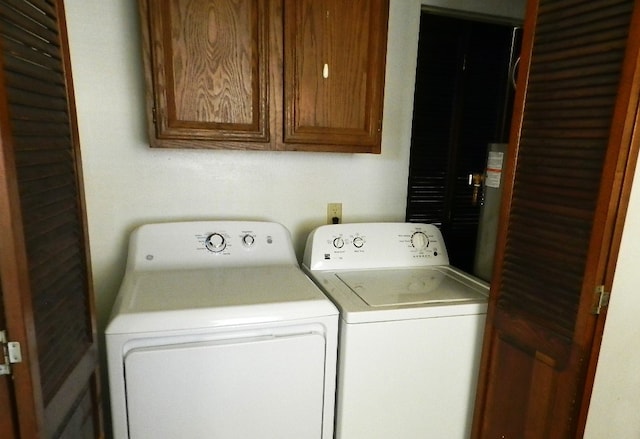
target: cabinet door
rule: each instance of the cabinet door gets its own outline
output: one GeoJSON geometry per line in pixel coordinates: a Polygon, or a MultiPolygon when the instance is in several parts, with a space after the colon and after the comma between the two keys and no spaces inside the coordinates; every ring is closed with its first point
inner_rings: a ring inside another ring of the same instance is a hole
{"type": "Polygon", "coordinates": [[[380,152],[385,60],[388,17],[388,0],[355,0],[347,2],[338,0],[284,0],[284,94],[285,98],[284,131],[284,149],[363,152],[380,152]]]}
{"type": "Polygon", "coordinates": [[[237,147],[261,149],[269,147],[269,132],[267,72],[268,60],[267,50],[269,29],[267,0],[140,0],[142,25],[150,144],[161,147],[237,147]]]}

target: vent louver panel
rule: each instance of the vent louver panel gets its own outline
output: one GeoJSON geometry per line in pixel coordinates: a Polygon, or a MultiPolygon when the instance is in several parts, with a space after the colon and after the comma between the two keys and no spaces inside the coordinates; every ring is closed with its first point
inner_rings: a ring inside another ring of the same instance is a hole
{"type": "Polygon", "coordinates": [[[0,35],[10,117],[29,267],[43,396],[46,404],[53,396],[78,360],[92,343],[91,323],[88,317],[77,317],[90,315],[87,294],[86,260],[84,250],[82,221],[80,216],[79,193],[70,118],[68,111],[65,75],[63,70],[55,6],[44,0],[21,1],[8,0],[0,3],[0,35]]]}
{"type": "Polygon", "coordinates": [[[527,91],[508,228],[498,307],[525,315],[561,336],[570,339],[574,329],[595,209],[625,48],[633,2],[628,0],[566,1],[540,1],[539,19],[533,45],[530,85],[527,91]]]}

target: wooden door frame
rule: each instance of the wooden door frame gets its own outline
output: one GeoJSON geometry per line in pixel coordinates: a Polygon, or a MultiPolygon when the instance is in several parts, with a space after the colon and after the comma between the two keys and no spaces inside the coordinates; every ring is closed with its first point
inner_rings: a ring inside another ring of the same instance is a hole
{"type": "Polygon", "coordinates": [[[3,409],[0,415],[0,437],[7,439],[16,439],[15,433],[16,429],[16,422],[15,418],[16,414],[15,406],[10,389],[10,376],[4,376],[0,378],[0,405],[3,409]]]}
{"type": "MultiPolygon", "coordinates": [[[[16,439],[16,435],[17,423],[16,419],[17,415],[14,397],[14,391],[11,375],[0,376],[0,437],[7,439],[16,439]]],[[[0,288],[0,331],[6,329],[4,310],[2,288],[0,288]]],[[[2,348],[0,346],[0,362],[4,362],[1,352],[2,348]]]]}

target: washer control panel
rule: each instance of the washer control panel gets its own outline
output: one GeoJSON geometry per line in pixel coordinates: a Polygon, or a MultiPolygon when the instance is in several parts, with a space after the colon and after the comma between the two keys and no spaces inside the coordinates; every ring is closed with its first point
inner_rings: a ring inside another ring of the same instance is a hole
{"type": "Polygon", "coordinates": [[[188,222],[149,224],[140,227],[133,232],[129,250],[128,268],[140,270],[165,269],[163,270],[192,268],[196,269],[211,267],[292,264],[298,266],[289,231],[280,224],[267,222],[233,221],[200,221],[188,222]]]}
{"type": "Polygon", "coordinates": [[[303,262],[304,266],[312,270],[377,268],[408,267],[430,265],[449,265],[449,259],[441,232],[436,226],[429,224],[407,223],[355,223],[353,224],[339,224],[322,226],[314,230],[307,240],[303,262]]]}

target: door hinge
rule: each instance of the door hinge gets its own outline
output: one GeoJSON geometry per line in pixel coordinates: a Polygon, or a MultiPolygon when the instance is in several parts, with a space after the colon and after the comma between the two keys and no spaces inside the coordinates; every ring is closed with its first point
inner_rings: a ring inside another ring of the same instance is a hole
{"type": "Polygon", "coordinates": [[[11,364],[20,363],[22,360],[21,348],[19,342],[8,342],[7,340],[6,331],[2,330],[0,333],[0,343],[2,351],[1,352],[4,359],[4,363],[0,365],[0,375],[11,375],[11,364]]]}
{"type": "Polygon", "coordinates": [[[155,125],[157,122],[157,116],[156,107],[152,107],[152,120],[155,125]]]}
{"type": "Polygon", "coordinates": [[[605,291],[604,285],[599,285],[595,287],[594,298],[594,305],[592,311],[592,313],[596,315],[600,314],[603,308],[608,306],[610,297],[610,292],[605,291]]]}

